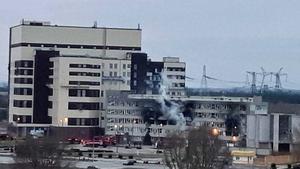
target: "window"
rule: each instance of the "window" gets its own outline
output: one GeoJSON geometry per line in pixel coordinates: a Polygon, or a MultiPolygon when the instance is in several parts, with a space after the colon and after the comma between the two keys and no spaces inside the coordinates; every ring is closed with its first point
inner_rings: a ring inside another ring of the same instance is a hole
{"type": "Polygon", "coordinates": [[[104,91],[101,91],[101,97],[104,97],[104,91]]]}
{"type": "Polygon", "coordinates": [[[16,69],[15,71],[15,75],[33,75],[33,70],[31,69],[16,69]]]}
{"type": "Polygon", "coordinates": [[[129,64],[128,63],[127,68],[131,68],[131,64],[129,64]]]}
{"type": "Polygon", "coordinates": [[[95,126],[99,125],[99,119],[97,118],[68,118],[68,125],[76,125],[74,126],[79,125],[91,126],[95,126]]]}
{"type": "Polygon", "coordinates": [[[85,81],[69,81],[69,85],[86,85],[95,86],[99,86],[100,84],[100,82],[85,81]]]}
{"type": "Polygon", "coordinates": [[[116,70],[118,66],[115,62],[114,67],[116,70]]]}
{"type": "Polygon", "coordinates": [[[117,77],[117,72],[114,72],[114,77],[117,77]]]}
{"type": "Polygon", "coordinates": [[[14,114],[13,117],[13,121],[15,121],[17,123],[31,123],[31,116],[17,115],[14,114]]]}
{"type": "Polygon", "coordinates": [[[126,69],[126,64],[123,64],[123,69],[126,69]]]}
{"type": "Polygon", "coordinates": [[[14,100],[13,103],[14,107],[27,108],[31,108],[32,106],[32,101],[30,100],[14,100]]]}
{"type": "Polygon", "coordinates": [[[52,109],[53,105],[52,101],[48,101],[48,108],[51,109],[52,109]]]}
{"type": "Polygon", "coordinates": [[[30,88],[14,88],[14,95],[32,95],[32,89],[30,88]]]}
{"type": "Polygon", "coordinates": [[[123,77],[126,77],[126,72],[123,72],[123,77]]]}
{"type": "Polygon", "coordinates": [[[99,97],[99,92],[100,94],[99,90],[95,90],[83,89],[69,89],[69,96],[72,97],[99,97]]]}
{"type": "Polygon", "coordinates": [[[100,102],[100,107],[101,111],[103,108],[103,104],[104,103],[100,102]]]}
{"type": "Polygon", "coordinates": [[[48,80],[48,84],[53,84],[53,78],[49,78],[48,80]]]}
{"type": "Polygon", "coordinates": [[[109,76],[112,77],[113,76],[113,72],[109,72],[109,76]]]}
{"type": "Polygon", "coordinates": [[[48,88],[49,90],[48,89],[49,94],[48,92],[49,96],[53,96],[53,89],[52,88],[48,88]]]}
{"type": "Polygon", "coordinates": [[[54,62],[50,61],[52,62],[49,62],[49,67],[52,68],[54,67],[54,62]]]}
{"type": "Polygon", "coordinates": [[[69,102],[68,105],[68,109],[71,110],[99,110],[99,104],[98,102],[92,103],[94,102],[69,102]]]}
{"type": "Polygon", "coordinates": [[[14,78],[14,83],[19,84],[32,84],[33,82],[32,78],[14,78]]]}
{"type": "Polygon", "coordinates": [[[88,68],[95,69],[99,69],[102,67],[99,65],[85,64],[69,64],[69,67],[72,68],[88,68]]]}
{"type": "Polygon", "coordinates": [[[53,75],[53,69],[50,69],[49,71],[49,75],[53,75]]]}
{"type": "Polygon", "coordinates": [[[26,68],[33,68],[33,61],[29,60],[18,60],[20,61],[15,61],[15,67],[17,68],[21,67],[26,68]]]}
{"type": "Polygon", "coordinates": [[[129,72],[127,72],[127,77],[130,77],[131,75],[131,73],[129,72]]]}
{"type": "Polygon", "coordinates": [[[113,69],[113,64],[111,62],[109,65],[110,70],[111,69],[113,69]]]}
{"type": "Polygon", "coordinates": [[[72,72],[74,71],[68,73],[70,74],[68,75],[73,76],[87,76],[96,77],[100,77],[100,73],[88,72],[72,72]]]}

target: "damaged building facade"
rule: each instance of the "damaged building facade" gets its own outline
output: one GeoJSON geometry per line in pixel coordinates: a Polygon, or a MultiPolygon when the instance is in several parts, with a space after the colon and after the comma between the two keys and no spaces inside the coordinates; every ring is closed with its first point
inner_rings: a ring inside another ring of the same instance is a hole
{"type": "MultiPolygon", "coordinates": [[[[292,152],[295,146],[299,146],[300,132],[300,104],[277,103],[267,102],[263,102],[261,96],[249,97],[202,96],[186,96],[174,97],[170,96],[168,101],[178,103],[180,112],[184,115],[186,122],[185,129],[193,128],[199,126],[207,126],[214,130],[216,129],[217,133],[221,139],[233,144],[234,146],[254,151],[258,155],[268,155],[277,152],[292,152]]],[[[153,94],[132,94],[128,92],[116,92],[111,91],[108,95],[109,104],[106,110],[106,120],[104,124],[106,133],[110,135],[125,135],[131,139],[140,142],[148,131],[152,138],[153,142],[166,136],[171,132],[179,129],[175,121],[166,117],[168,116],[162,110],[159,101],[159,95],[153,94]]]]}
{"type": "Polygon", "coordinates": [[[255,149],[258,154],[268,154],[272,152],[290,151],[294,148],[295,141],[300,139],[297,134],[300,126],[300,106],[296,104],[264,102],[260,97],[193,96],[187,95],[185,90],[186,70],[186,64],[177,57],[164,57],[162,61],[153,61],[141,50],[141,28],[119,28],[64,26],[52,25],[48,22],[23,21],[20,25],[10,28],[9,69],[9,122],[14,124],[18,129],[19,136],[24,136],[34,129],[42,129],[46,132],[58,129],[69,136],[86,138],[95,135],[103,134],[112,135],[125,135],[134,140],[141,140],[148,131],[154,140],[165,136],[173,130],[178,129],[178,120],[186,128],[204,125],[215,129],[221,138],[230,142],[236,141],[236,145],[255,149]]]}
{"type": "MultiPolygon", "coordinates": [[[[108,96],[108,102],[106,111],[106,118],[107,120],[104,126],[106,126],[106,133],[113,135],[117,133],[127,133],[138,140],[142,140],[148,130],[150,134],[155,140],[165,136],[169,133],[178,129],[177,121],[169,117],[167,113],[162,111],[159,101],[159,95],[141,94],[133,94],[126,92],[112,92],[108,96]]],[[[177,97],[169,96],[170,102],[176,102],[179,106],[178,112],[183,114],[185,118],[185,129],[200,126],[205,126],[218,129],[218,134],[225,140],[232,140],[232,136],[236,136],[246,140],[246,125],[247,115],[250,111],[250,106],[253,102],[253,98],[243,97],[227,97],[193,96],[183,96],[177,97]]]]}

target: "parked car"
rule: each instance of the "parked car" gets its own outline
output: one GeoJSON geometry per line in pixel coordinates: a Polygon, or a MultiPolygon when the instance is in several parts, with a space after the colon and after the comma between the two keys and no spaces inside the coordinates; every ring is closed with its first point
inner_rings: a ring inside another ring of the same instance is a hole
{"type": "Polygon", "coordinates": [[[135,165],[133,164],[137,162],[134,160],[130,160],[125,163],[122,164],[124,165],[135,165]]]}
{"type": "Polygon", "coordinates": [[[88,166],[87,169],[99,169],[97,167],[93,166],[88,166]]]}

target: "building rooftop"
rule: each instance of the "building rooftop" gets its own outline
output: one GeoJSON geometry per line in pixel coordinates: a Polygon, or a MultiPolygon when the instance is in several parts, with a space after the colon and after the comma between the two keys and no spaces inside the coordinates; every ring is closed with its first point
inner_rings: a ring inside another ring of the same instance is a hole
{"type": "Polygon", "coordinates": [[[51,25],[51,22],[47,21],[34,21],[26,20],[22,20],[20,24],[17,25],[12,27],[12,28],[22,26],[35,26],[52,27],[57,27],[74,28],[79,28],[96,29],[112,29],[129,30],[141,30],[140,25],[137,26],[137,28],[129,28],[113,27],[102,27],[96,26],[98,25],[94,23],[94,25],[89,27],[87,26],[72,26],[60,25],[54,24],[56,25],[51,25]]]}
{"type": "MultiPolygon", "coordinates": [[[[210,101],[217,102],[253,102],[253,98],[251,97],[234,97],[216,96],[178,96],[170,96],[169,98],[170,100],[181,101],[203,101],[212,102],[210,101]]],[[[140,94],[132,94],[128,96],[128,98],[133,99],[148,99],[157,100],[162,96],[158,95],[140,94]]]]}

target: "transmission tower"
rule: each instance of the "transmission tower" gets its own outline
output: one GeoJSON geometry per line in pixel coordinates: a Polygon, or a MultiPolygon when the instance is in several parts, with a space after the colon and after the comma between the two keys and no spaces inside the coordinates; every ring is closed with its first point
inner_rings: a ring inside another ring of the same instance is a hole
{"type": "Polygon", "coordinates": [[[206,71],[206,67],[204,64],[203,69],[203,71],[201,83],[202,89],[203,87],[206,91],[207,87],[207,78],[206,71]]]}
{"type": "Polygon", "coordinates": [[[287,80],[288,73],[287,75],[287,73],[283,73],[281,72],[283,68],[284,67],[281,67],[278,72],[271,72],[271,75],[276,77],[274,78],[276,79],[275,82],[275,89],[282,89],[281,76],[285,76],[286,78],[286,82],[287,80]]]}
{"type": "Polygon", "coordinates": [[[246,73],[251,75],[252,76],[251,85],[251,92],[254,93],[255,93],[257,88],[256,87],[257,75],[261,73],[254,72],[248,71],[246,73]]]}
{"type": "Polygon", "coordinates": [[[264,88],[265,90],[267,88],[264,84],[266,76],[268,76],[272,74],[271,72],[266,72],[264,68],[262,67],[261,66],[262,74],[261,72],[262,78],[260,89],[261,93],[262,92],[264,88]]]}

